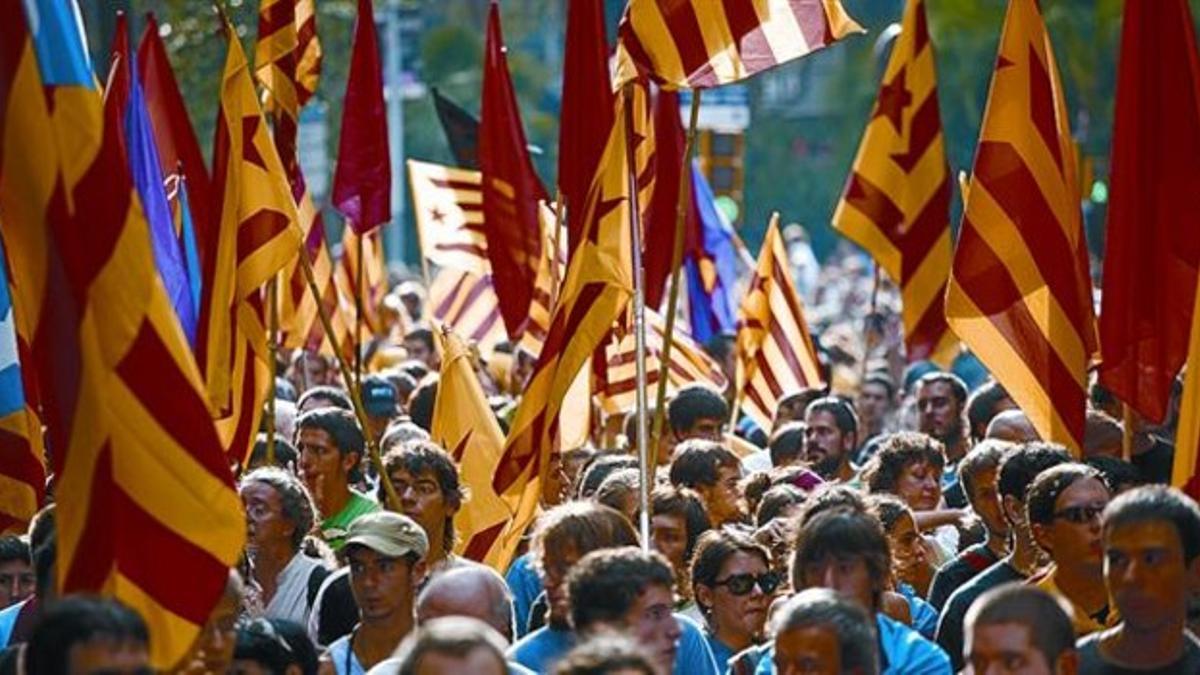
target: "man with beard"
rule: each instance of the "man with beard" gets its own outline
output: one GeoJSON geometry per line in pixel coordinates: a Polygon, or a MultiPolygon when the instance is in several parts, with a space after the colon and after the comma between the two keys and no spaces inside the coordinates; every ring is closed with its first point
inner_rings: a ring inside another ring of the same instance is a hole
{"type": "Polygon", "coordinates": [[[1162,486],[1148,486],[1135,489],[1114,499],[1104,511],[1105,585],[1122,618],[1122,623],[1116,628],[1087,637],[1079,643],[1080,671],[1084,675],[1139,672],[1154,673],[1200,673],[1200,644],[1186,628],[1188,603],[1200,584],[1200,508],[1180,491],[1162,486]]]}
{"type": "Polygon", "coordinates": [[[809,404],[805,412],[806,431],[804,453],[812,469],[827,481],[854,482],[856,472],[850,460],[858,445],[858,420],[851,404],[838,397],[828,396],[816,400],[809,404]]]}
{"type": "Polygon", "coordinates": [[[1005,455],[1014,447],[1005,442],[988,439],[975,446],[959,464],[959,479],[972,510],[980,519],[986,531],[986,539],[963,550],[952,560],[939,568],[933,579],[928,596],[929,603],[940,610],[952,592],[998,561],[1007,553],[1010,528],[1004,517],[998,489],[999,467],[1005,455]]]}
{"type": "Polygon", "coordinates": [[[1115,624],[1117,617],[1110,607],[1108,595],[1104,582],[1104,551],[1100,516],[1110,500],[1110,493],[1096,469],[1077,463],[1071,463],[1046,470],[1035,479],[1029,489],[1027,503],[1028,518],[1036,541],[1052,558],[1053,566],[1035,585],[1067,601],[1077,636],[1081,637],[1115,624]]]}
{"type": "Polygon", "coordinates": [[[969,448],[964,414],[968,390],[961,379],[951,373],[935,372],[921,377],[916,386],[916,395],[918,430],[942,442],[945,449],[945,468],[942,488],[949,504],[957,509],[966,506],[966,500],[957,484],[957,464],[965,455],[969,448]]]}

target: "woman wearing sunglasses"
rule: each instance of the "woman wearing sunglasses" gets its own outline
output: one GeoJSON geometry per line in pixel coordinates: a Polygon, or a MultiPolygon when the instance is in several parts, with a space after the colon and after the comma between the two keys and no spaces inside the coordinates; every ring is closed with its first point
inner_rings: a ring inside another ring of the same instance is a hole
{"type": "Polygon", "coordinates": [[[759,641],[762,637],[769,607],[781,580],[778,574],[770,570],[768,551],[748,536],[729,529],[709,531],[700,538],[692,560],[691,576],[695,600],[705,618],[705,635],[719,667],[724,669],[730,658],[759,641]]]}

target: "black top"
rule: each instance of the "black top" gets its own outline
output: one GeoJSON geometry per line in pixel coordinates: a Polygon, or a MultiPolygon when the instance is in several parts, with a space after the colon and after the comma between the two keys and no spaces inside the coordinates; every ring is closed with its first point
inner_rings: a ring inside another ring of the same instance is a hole
{"type": "Polygon", "coordinates": [[[940,618],[935,641],[950,655],[955,673],[964,668],[963,648],[963,625],[966,613],[973,602],[986,591],[1006,583],[1024,581],[1026,577],[1006,561],[1001,560],[973,578],[950,596],[940,618]]]}
{"type": "Polygon", "coordinates": [[[1100,653],[1099,643],[1102,636],[1109,634],[1109,631],[1091,634],[1080,639],[1077,644],[1079,655],[1079,675],[1192,675],[1200,673],[1200,645],[1190,631],[1187,635],[1184,652],[1178,660],[1171,664],[1153,669],[1135,669],[1115,664],[1109,661],[1100,653]]]}
{"type": "Polygon", "coordinates": [[[927,600],[936,610],[941,611],[952,593],[964,584],[997,562],[999,558],[984,542],[970,546],[961,552],[957,557],[941,566],[937,571],[932,580],[927,600]]]}

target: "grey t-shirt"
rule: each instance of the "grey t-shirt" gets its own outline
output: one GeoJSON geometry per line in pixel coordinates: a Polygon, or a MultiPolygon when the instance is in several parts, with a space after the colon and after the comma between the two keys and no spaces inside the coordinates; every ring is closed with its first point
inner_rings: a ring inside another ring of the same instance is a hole
{"type": "Polygon", "coordinates": [[[1099,648],[1100,639],[1111,631],[1105,631],[1086,636],[1078,641],[1077,648],[1079,655],[1079,675],[1179,675],[1200,673],[1200,645],[1195,636],[1188,632],[1184,652],[1175,663],[1152,669],[1135,669],[1112,663],[1105,659],[1099,648]]]}

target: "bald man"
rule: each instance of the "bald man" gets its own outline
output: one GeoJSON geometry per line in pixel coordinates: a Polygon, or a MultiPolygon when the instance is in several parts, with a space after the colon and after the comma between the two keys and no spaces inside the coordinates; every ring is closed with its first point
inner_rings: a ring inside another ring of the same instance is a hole
{"type": "Polygon", "coordinates": [[[418,623],[423,624],[433,619],[448,616],[466,616],[479,619],[495,629],[511,644],[514,636],[512,596],[503,578],[491,568],[478,565],[471,565],[449,570],[434,577],[419,595],[416,608],[418,623]]]}
{"type": "Polygon", "coordinates": [[[1023,443],[1039,441],[1040,437],[1026,415],[1018,409],[1009,409],[997,414],[988,425],[986,432],[986,438],[995,439],[1016,443],[1023,443]]]}

